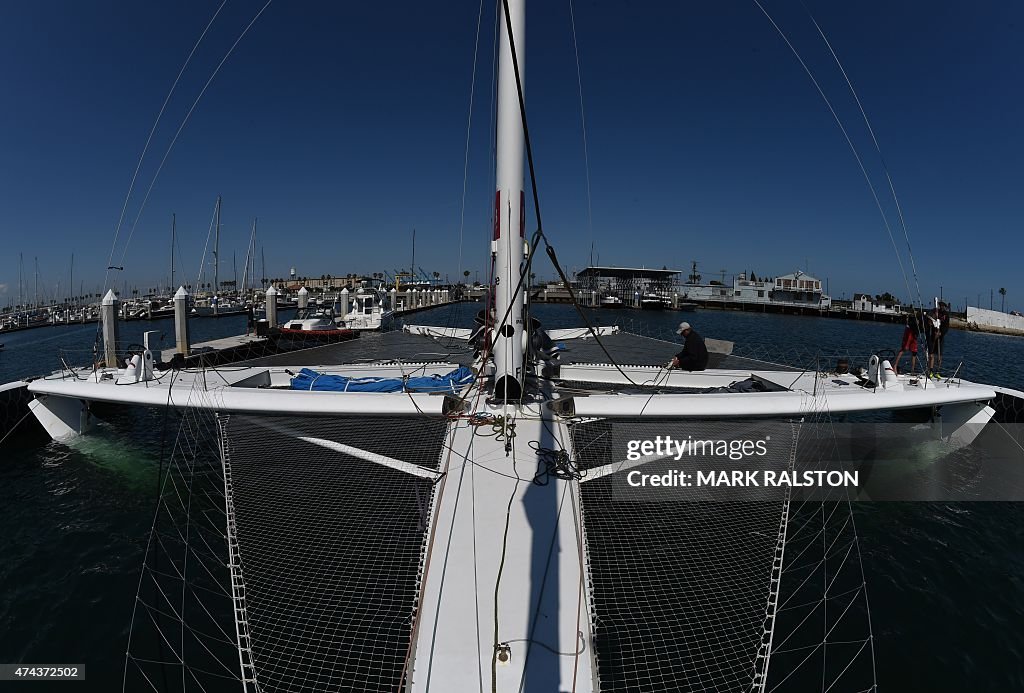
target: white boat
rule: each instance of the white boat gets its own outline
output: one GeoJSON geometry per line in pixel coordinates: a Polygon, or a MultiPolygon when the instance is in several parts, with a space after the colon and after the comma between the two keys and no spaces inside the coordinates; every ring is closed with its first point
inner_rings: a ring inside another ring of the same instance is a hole
{"type": "Polygon", "coordinates": [[[351,298],[352,303],[351,310],[339,318],[340,324],[349,329],[364,331],[380,330],[393,317],[393,311],[388,294],[376,288],[360,287],[351,298]]]}
{"type": "Polygon", "coordinates": [[[353,330],[339,325],[338,320],[332,309],[315,306],[310,306],[304,309],[299,309],[293,318],[284,322],[277,331],[277,338],[310,343],[332,341],[342,341],[356,336],[353,330]]]}
{"type": "Polygon", "coordinates": [[[624,307],[624,303],[620,297],[611,294],[602,296],[599,302],[601,308],[616,309],[624,307]]]}
{"type": "Polygon", "coordinates": [[[640,299],[640,308],[644,310],[662,310],[666,308],[669,302],[663,297],[653,292],[647,292],[642,295],[640,299]]]}
{"type": "MultiPolygon", "coordinates": [[[[772,429],[769,463],[792,472],[807,422],[828,421],[829,412],[857,415],[920,409],[932,418],[922,431],[952,448],[970,444],[993,417],[997,398],[1024,398],[1024,393],[954,378],[938,381],[895,374],[889,363],[873,354],[858,374],[739,361],[701,372],[668,371],[658,364],[675,350],[670,343],[589,329],[552,333],[531,326],[519,271],[528,272],[524,239],[524,124],[520,89],[526,13],[522,0],[509,0],[499,33],[497,101],[497,217],[491,247],[497,274],[485,338],[476,353],[465,346],[466,331],[442,327],[369,336],[279,364],[161,372],[145,352],[124,367],[70,369],[30,382],[31,410],[52,438],[67,441],[90,431],[96,402],[125,407],[172,407],[210,427],[217,462],[208,469],[223,476],[222,530],[229,558],[211,566],[226,567],[237,649],[234,667],[245,690],[349,690],[371,681],[376,690],[443,691],[764,690],[784,649],[775,631],[788,567],[805,553],[784,549],[802,533],[786,533],[799,511],[788,496],[754,497],[755,503],[716,503],[674,495],[675,502],[629,495],[626,478],[658,467],[665,453],[630,454],[632,442],[668,433],[681,439],[734,434],[745,424],[772,429]],[[294,361],[309,356],[305,371],[294,361]]],[[[281,331],[307,335],[338,332],[332,316],[311,312],[285,324],[281,331]]],[[[828,579],[813,604],[828,603],[833,619],[849,612],[836,604],[839,551],[830,555],[828,579]]],[[[172,446],[191,455],[171,464],[183,475],[196,463],[195,446],[172,446]]],[[[182,426],[183,434],[200,443],[201,427],[182,426]]],[[[192,487],[175,485],[162,502],[192,487]]],[[[147,568],[147,579],[175,578],[147,568]]],[[[145,667],[148,659],[130,654],[134,666],[145,667]]],[[[814,637],[829,638],[819,621],[814,637]]]]}

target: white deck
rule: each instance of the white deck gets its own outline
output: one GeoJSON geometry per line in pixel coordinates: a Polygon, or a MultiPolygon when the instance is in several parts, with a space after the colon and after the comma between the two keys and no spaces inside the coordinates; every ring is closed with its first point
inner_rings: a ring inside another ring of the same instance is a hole
{"type": "Polygon", "coordinates": [[[565,426],[549,417],[542,422],[543,407],[492,409],[483,406],[479,411],[516,418],[512,450],[506,456],[505,444],[488,435],[474,435],[474,427],[462,418],[450,431],[445,484],[436,501],[431,548],[416,639],[412,684],[413,691],[492,691],[492,662],[495,652],[495,587],[500,573],[497,595],[497,642],[509,644],[510,660],[494,666],[498,691],[593,691],[592,648],[586,593],[582,574],[583,550],[578,532],[578,488],[575,483],[551,479],[543,486],[532,483],[538,469],[538,456],[526,443],[535,440],[543,447],[572,449],[565,426]]]}

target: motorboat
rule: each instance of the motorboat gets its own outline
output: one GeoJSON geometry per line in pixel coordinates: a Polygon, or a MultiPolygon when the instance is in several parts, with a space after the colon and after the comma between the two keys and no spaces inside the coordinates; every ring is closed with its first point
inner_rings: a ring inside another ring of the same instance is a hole
{"type": "Polygon", "coordinates": [[[278,339],[284,338],[293,341],[316,343],[343,341],[358,336],[353,329],[339,326],[336,315],[332,309],[311,305],[304,309],[300,309],[293,318],[284,322],[275,334],[278,339]]]}
{"type": "Polygon", "coordinates": [[[640,300],[640,308],[644,310],[662,310],[666,308],[668,304],[665,298],[653,292],[647,292],[642,294],[640,300]]]}
{"type": "Polygon", "coordinates": [[[621,298],[617,296],[609,294],[606,294],[600,298],[599,304],[601,308],[614,309],[623,308],[625,304],[621,298]]]}
{"type": "Polygon", "coordinates": [[[356,330],[381,330],[393,316],[393,311],[388,294],[380,289],[367,287],[360,287],[351,298],[352,304],[349,311],[338,319],[339,324],[349,329],[356,330]]]}

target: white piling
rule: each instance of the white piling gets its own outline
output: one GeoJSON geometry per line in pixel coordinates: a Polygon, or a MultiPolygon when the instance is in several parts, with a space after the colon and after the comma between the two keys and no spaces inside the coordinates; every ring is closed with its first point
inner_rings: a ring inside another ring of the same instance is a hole
{"type": "Polygon", "coordinates": [[[390,305],[392,310],[396,310],[398,308],[397,303],[397,293],[398,293],[396,288],[392,288],[389,293],[390,293],[390,305]]]}
{"type": "Polygon", "coordinates": [[[189,295],[184,286],[180,286],[173,298],[175,321],[176,352],[188,357],[190,348],[188,314],[189,316],[189,308],[188,303],[189,295]]]}
{"type": "Polygon", "coordinates": [[[266,319],[268,323],[268,327],[273,328],[277,326],[277,297],[278,293],[275,287],[272,285],[266,290],[266,319]]]}
{"type": "Polygon", "coordinates": [[[102,299],[101,308],[103,331],[104,356],[107,367],[117,367],[117,352],[119,340],[119,327],[118,323],[119,311],[119,300],[111,288],[102,299]]]}
{"type": "Polygon", "coordinates": [[[308,305],[308,301],[309,293],[305,286],[302,286],[298,292],[297,305],[298,309],[305,309],[308,305]]]}
{"type": "Polygon", "coordinates": [[[340,312],[341,316],[346,316],[349,312],[349,291],[347,287],[342,289],[340,293],[340,312]]]}

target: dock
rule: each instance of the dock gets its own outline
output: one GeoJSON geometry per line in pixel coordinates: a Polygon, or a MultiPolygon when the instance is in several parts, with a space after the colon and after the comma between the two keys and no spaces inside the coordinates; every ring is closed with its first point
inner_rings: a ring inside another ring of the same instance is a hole
{"type": "MultiPolygon", "coordinates": [[[[184,360],[185,367],[213,366],[265,356],[278,351],[276,344],[273,340],[253,334],[246,334],[221,338],[191,345],[189,354],[184,360]]],[[[170,363],[178,354],[176,348],[162,350],[159,362],[170,363]]]]}

